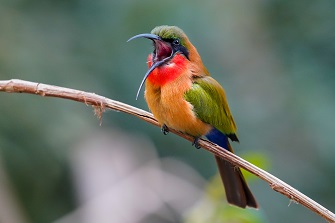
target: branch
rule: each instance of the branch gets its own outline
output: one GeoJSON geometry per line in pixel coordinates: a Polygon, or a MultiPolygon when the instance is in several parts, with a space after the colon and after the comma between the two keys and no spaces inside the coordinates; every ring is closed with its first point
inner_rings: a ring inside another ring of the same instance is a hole
{"type": "MultiPolygon", "coordinates": [[[[13,79],[11,80],[0,81],[0,91],[11,93],[21,93],[36,94],[45,97],[54,97],[68,99],[84,103],[93,106],[98,117],[101,119],[103,111],[107,108],[117,111],[120,111],[137,117],[147,122],[157,126],[160,126],[151,113],[145,111],[123,103],[92,93],[66,88],[20,80],[13,79]]],[[[335,214],[300,192],[281,180],[267,172],[248,162],[234,154],[222,148],[221,147],[206,140],[200,139],[199,145],[210,152],[230,162],[235,165],[245,169],[268,183],[272,189],[284,195],[290,199],[304,206],[322,217],[329,222],[335,222],[335,214]]],[[[190,136],[171,129],[173,133],[192,142],[193,142],[194,138],[190,136]]]]}

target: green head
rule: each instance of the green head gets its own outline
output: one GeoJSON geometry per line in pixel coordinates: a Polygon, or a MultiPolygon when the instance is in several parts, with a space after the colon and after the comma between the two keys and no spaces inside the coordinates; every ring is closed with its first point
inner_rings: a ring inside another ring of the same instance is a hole
{"type": "MultiPolygon", "coordinates": [[[[188,60],[189,58],[189,51],[188,47],[189,45],[189,41],[185,33],[179,28],[175,26],[169,26],[165,25],[163,26],[159,26],[154,28],[151,32],[151,34],[155,35],[161,38],[162,41],[165,42],[165,45],[169,45],[170,51],[175,53],[178,52],[182,53],[188,60]]],[[[153,52],[157,54],[157,45],[155,43],[155,48],[156,52],[153,52]]],[[[166,55],[169,53],[167,49],[166,51],[166,55]]],[[[160,53],[165,53],[163,52],[165,51],[161,52],[158,51],[160,53]]]]}
{"type": "Polygon", "coordinates": [[[191,44],[186,35],[181,29],[175,26],[170,26],[165,25],[161,26],[158,26],[153,29],[149,35],[149,33],[141,34],[134,36],[127,41],[142,37],[152,40],[154,44],[154,48],[152,60],[153,64],[152,65],[145,75],[142,81],[137,94],[137,98],[140,91],[146,79],[154,69],[160,66],[163,66],[169,62],[177,53],[182,55],[191,62],[200,63],[202,67],[201,59],[194,46],[191,44]]]}

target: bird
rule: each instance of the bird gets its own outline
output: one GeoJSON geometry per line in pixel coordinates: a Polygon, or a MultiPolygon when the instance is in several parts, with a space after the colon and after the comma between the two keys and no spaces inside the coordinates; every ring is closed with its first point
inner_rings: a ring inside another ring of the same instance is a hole
{"type": "MultiPolygon", "coordinates": [[[[144,84],[145,84],[145,91],[144,96],[150,110],[160,125],[162,132],[166,135],[170,128],[185,133],[194,137],[193,145],[200,149],[199,139],[204,136],[210,141],[226,149],[233,153],[233,149],[230,144],[229,140],[239,142],[237,134],[237,128],[228,104],[224,89],[215,79],[211,77],[209,72],[204,65],[198,52],[183,30],[176,26],[163,25],[155,27],[150,33],[139,34],[132,37],[127,42],[139,38],[146,38],[152,40],[154,49],[147,57],[148,70],[144,76],[136,95],[136,101],[144,84]]],[[[240,169],[229,162],[215,155],[215,158],[226,193],[227,202],[232,205],[242,208],[250,207],[258,209],[258,205],[240,169]]]]}

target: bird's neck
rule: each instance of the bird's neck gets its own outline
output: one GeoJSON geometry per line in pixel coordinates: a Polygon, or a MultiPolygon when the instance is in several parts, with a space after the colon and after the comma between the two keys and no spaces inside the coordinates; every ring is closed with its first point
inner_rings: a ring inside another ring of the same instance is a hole
{"type": "MultiPolygon", "coordinates": [[[[188,59],[184,56],[178,53],[172,58],[172,59],[165,64],[158,67],[152,71],[147,80],[148,81],[152,84],[158,87],[160,87],[164,86],[164,85],[174,81],[179,77],[187,72],[190,63],[188,59]]],[[[152,65],[152,55],[151,53],[148,57],[148,67],[150,68],[152,65]]]]}

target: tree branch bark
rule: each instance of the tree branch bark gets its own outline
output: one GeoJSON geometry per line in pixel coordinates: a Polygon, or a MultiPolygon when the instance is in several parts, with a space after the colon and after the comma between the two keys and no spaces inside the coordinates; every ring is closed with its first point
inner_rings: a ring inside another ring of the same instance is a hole
{"type": "MultiPolygon", "coordinates": [[[[84,103],[93,106],[98,117],[101,119],[103,111],[107,108],[133,115],[145,121],[154,125],[159,126],[157,122],[151,113],[145,111],[121,102],[115,101],[96,94],[72,89],[32,82],[14,79],[10,80],[0,81],[0,91],[11,93],[23,93],[34,94],[46,97],[54,97],[68,99],[84,103]]],[[[267,172],[248,162],[234,154],[206,140],[200,139],[199,145],[210,152],[230,162],[235,165],[247,170],[261,179],[267,182],[272,189],[284,195],[295,202],[299,203],[319,215],[327,221],[330,222],[335,222],[335,214],[305,195],[281,180],[267,172]]],[[[171,129],[173,133],[192,142],[194,139],[190,136],[171,129]]]]}

